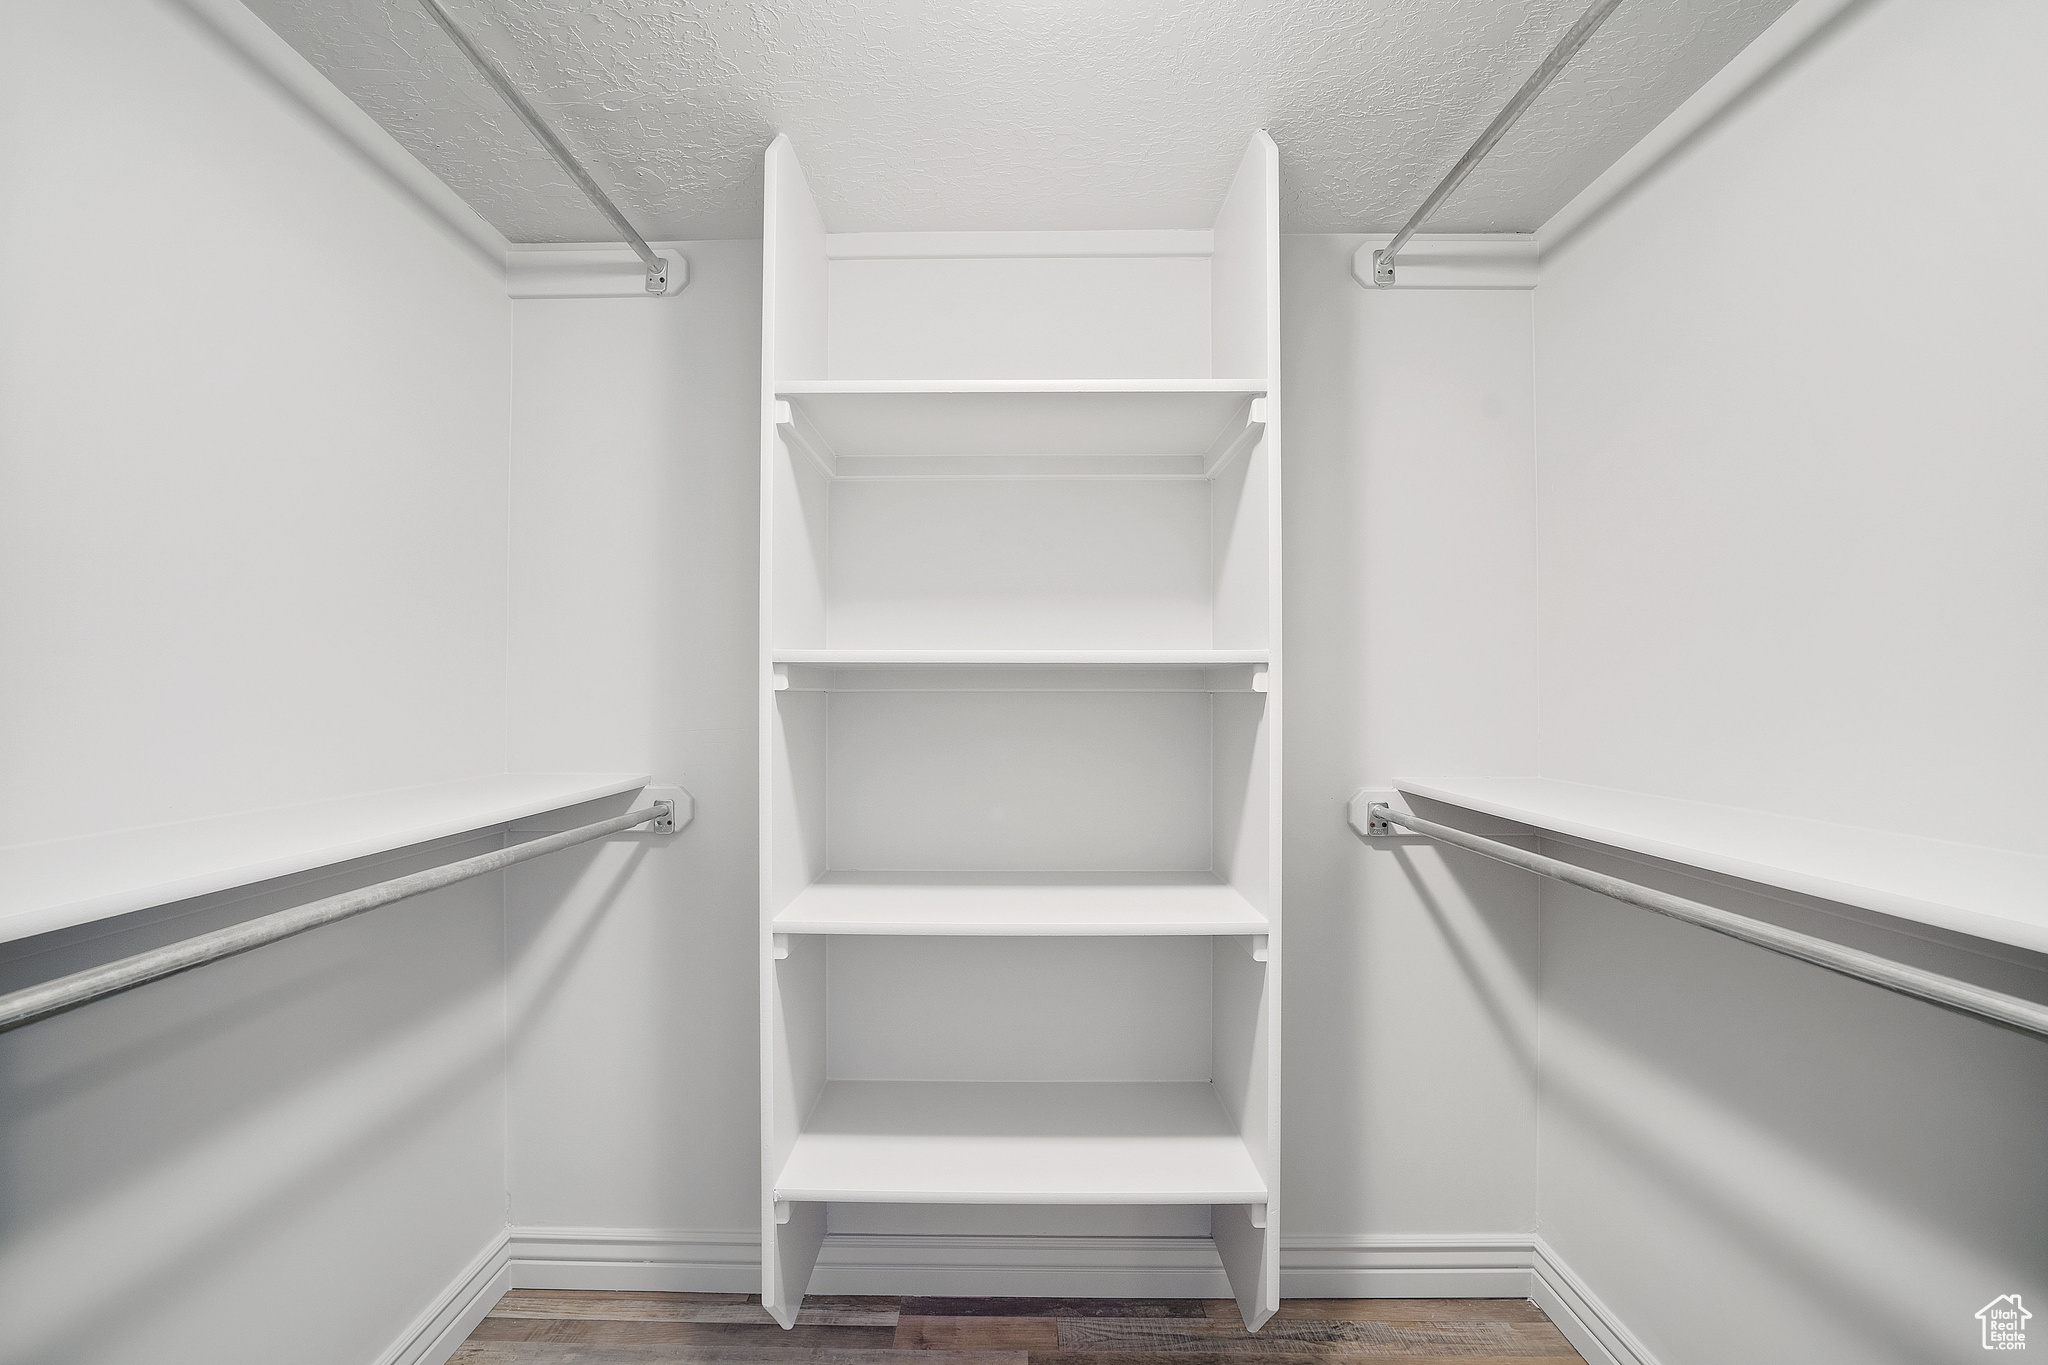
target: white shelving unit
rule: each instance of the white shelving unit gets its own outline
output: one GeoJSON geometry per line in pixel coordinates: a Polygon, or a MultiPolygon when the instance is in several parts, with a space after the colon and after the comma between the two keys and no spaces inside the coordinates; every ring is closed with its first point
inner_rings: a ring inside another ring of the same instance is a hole
{"type": "Polygon", "coordinates": [[[767,153],[762,420],[761,903],[764,1303],[792,1325],[837,1204],[1201,1206],[1247,1323],[1260,1326],[1278,1307],[1280,585],[1276,150],[1255,136],[1208,231],[830,234],[786,138],[767,153]]]}

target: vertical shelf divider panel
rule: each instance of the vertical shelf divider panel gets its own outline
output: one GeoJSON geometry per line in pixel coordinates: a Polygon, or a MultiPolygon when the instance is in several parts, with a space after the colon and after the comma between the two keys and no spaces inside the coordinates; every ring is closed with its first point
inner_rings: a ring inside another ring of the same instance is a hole
{"type": "Polygon", "coordinates": [[[1211,549],[1216,579],[1215,647],[1263,646],[1270,652],[1265,694],[1216,694],[1214,720],[1217,748],[1242,754],[1239,762],[1216,769],[1247,774],[1240,790],[1219,781],[1214,790],[1218,872],[1265,913],[1272,927],[1262,946],[1253,938],[1241,953],[1219,949],[1215,961],[1215,1083],[1268,1187],[1265,1207],[1212,1205],[1211,1232],[1247,1328],[1260,1328],[1279,1308],[1281,875],[1281,565],[1278,155],[1270,136],[1260,130],[1246,151],[1214,224],[1211,285],[1213,370],[1266,380],[1262,433],[1241,457],[1215,469],[1211,549]]]}
{"type": "Polygon", "coordinates": [[[760,919],[763,1304],[792,1327],[830,1226],[920,1226],[916,1206],[1102,1208],[1142,1229],[1206,1223],[1246,1324],[1255,1331],[1279,1308],[1280,847],[1280,566],[1277,149],[1257,133],[1208,231],[831,234],[786,136],[767,150],[763,264],[760,700],[760,919]]]}
{"type": "Polygon", "coordinates": [[[761,1082],[763,1303],[785,1328],[792,1327],[825,1235],[824,1204],[778,1205],[773,1190],[776,1175],[790,1155],[802,1123],[823,1093],[825,1073],[824,996],[825,943],[806,939],[794,950],[766,928],[773,914],[823,871],[823,811],[793,776],[822,762],[824,704],[814,693],[780,706],[771,661],[779,632],[802,644],[824,644],[823,557],[804,515],[804,503],[821,497],[811,465],[786,447],[776,423],[774,387],[778,377],[824,378],[827,286],[824,221],[786,136],[776,137],[767,152],[763,251],[762,492],[760,691],[761,1082]]]}

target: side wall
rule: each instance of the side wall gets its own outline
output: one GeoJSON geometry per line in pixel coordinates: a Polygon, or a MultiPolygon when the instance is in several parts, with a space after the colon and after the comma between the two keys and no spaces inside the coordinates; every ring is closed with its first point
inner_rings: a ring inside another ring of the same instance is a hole
{"type": "MultiPolygon", "coordinates": [[[[2048,45],[2048,11],[2029,0],[1868,0],[1545,263],[1536,297],[1541,498],[1543,775],[2048,852],[2040,772],[2048,760],[2048,458],[2048,267],[2034,239],[2048,212],[2048,180],[2037,172],[2048,99],[2035,59],[2048,45]]],[[[1560,888],[1543,903],[1542,1229],[1550,1244],[1667,1365],[1729,1361],[1906,1365],[1980,1357],[1976,1310],[2001,1293],[2048,1302],[2047,1046],[1560,888]]],[[[1733,893],[1695,881],[1685,893],[1727,901],[1733,893]]]]}
{"type": "MultiPolygon", "coordinates": [[[[1529,291],[1362,290],[1349,277],[1357,237],[1286,236],[1282,250],[1283,348],[1288,372],[1285,519],[1289,714],[1286,797],[1289,976],[1286,1050],[1287,1294],[1358,1292],[1358,1279],[1301,1270],[1426,1260],[1409,1237],[1528,1233],[1535,1215],[1534,1032],[1536,893],[1526,877],[1481,859],[1414,841],[1368,845],[1345,822],[1351,791],[1415,771],[1523,772],[1535,761],[1535,527],[1529,291]],[[1385,1240],[1409,1248],[1383,1255],[1372,1248],[1385,1240]]],[[[1469,1284],[1380,1281],[1375,1292],[1488,1293],[1469,1284]]]]}
{"type": "MultiPolygon", "coordinates": [[[[502,768],[508,306],[501,279],[174,0],[92,0],[64,5],[9,4],[0,68],[0,565],[0,839],[30,841],[497,771],[502,768]]],[[[503,1226],[501,895],[497,880],[477,881],[0,1038],[0,1358],[28,1362],[376,1360],[503,1226]]],[[[491,845],[477,840],[11,946],[0,963],[3,990],[220,924],[491,845]]]]}
{"type": "MultiPolygon", "coordinates": [[[[761,244],[741,241],[684,244],[692,281],[675,299],[520,300],[514,306],[510,765],[515,769],[626,767],[685,785],[697,800],[696,820],[679,838],[643,850],[608,844],[591,869],[545,859],[509,874],[508,945],[513,961],[510,1220],[517,1227],[596,1231],[534,1256],[621,1256],[622,1240],[653,1239],[625,1259],[659,1258],[680,1241],[719,1265],[674,1287],[758,1290],[755,771],[757,472],[761,244]],[[716,1249],[738,1228],[746,1244],[734,1249],[716,1249]]],[[[548,1282],[611,1287],[635,1282],[630,1271],[586,1280],[565,1269],[548,1282]]]]}

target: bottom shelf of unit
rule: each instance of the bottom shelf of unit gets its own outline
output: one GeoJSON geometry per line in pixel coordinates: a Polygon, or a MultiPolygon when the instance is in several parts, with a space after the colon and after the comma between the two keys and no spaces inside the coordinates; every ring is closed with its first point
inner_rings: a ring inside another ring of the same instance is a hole
{"type": "Polygon", "coordinates": [[[828,1081],[776,1182],[776,1200],[902,1203],[1162,1204],[1265,1203],[1267,1189],[1236,1126],[1209,1082],[970,1082],[828,1081]]]}

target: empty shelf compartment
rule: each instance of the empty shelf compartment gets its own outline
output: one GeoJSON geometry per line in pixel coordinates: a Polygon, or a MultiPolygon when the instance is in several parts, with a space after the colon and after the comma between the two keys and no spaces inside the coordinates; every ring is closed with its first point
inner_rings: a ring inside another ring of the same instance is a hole
{"type": "Polygon", "coordinates": [[[808,934],[1051,936],[1219,935],[1267,933],[1269,921],[1239,890],[1209,872],[831,872],[800,892],[771,922],[774,932],[808,934]]]}
{"type": "Polygon", "coordinates": [[[1210,1082],[959,1082],[830,1081],[801,1130],[774,1188],[777,1200],[901,1203],[1189,1204],[1266,1202],[1268,1188],[1210,1082]]]}

